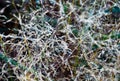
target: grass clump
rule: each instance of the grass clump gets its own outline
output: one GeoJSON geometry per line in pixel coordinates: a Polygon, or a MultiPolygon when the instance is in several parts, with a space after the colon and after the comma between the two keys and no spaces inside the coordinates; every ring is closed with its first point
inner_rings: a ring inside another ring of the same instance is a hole
{"type": "MultiPolygon", "coordinates": [[[[74,1],[66,0],[39,0],[35,2],[31,0],[31,2],[27,3],[28,6],[23,6],[23,12],[19,12],[13,15],[17,21],[21,28],[15,29],[16,33],[12,32],[8,34],[2,33],[0,35],[0,70],[2,74],[0,74],[2,80],[9,81],[14,81],[14,78],[18,81],[112,81],[119,80],[119,76],[120,50],[119,42],[120,43],[119,23],[119,19],[114,18],[120,14],[113,9],[117,9],[115,8],[111,8],[115,5],[119,6],[118,1],[92,0],[72,0],[74,1]],[[106,13],[107,8],[108,10],[112,9],[114,10],[106,13]],[[118,13],[118,14],[111,13],[113,12],[118,13]],[[13,78],[6,78],[14,76],[13,78]],[[111,7],[109,3],[112,3],[111,7]]],[[[5,32],[2,29],[1,32],[5,32]]]]}

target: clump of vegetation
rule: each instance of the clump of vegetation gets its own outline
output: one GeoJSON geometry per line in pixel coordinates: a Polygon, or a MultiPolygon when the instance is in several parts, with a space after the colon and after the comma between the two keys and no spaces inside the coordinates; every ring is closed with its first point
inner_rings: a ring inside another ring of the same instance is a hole
{"type": "Polygon", "coordinates": [[[0,80],[7,81],[119,81],[120,79],[119,75],[120,69],[119,62],[120,64],[120,27],[119,20],[120,20],[119,16],[120,12],[115,10],[120,10],[119,1],[91,0],[35,0],[31,0],[28,3],[29,0],[24,1],[19,3],[19,0],[9,0],[8,7],[5,6],[0,9],[11,9],[10,14],[5,12],[0,15],[1,19],[0,20],[0,51],[0,80]],[[17,25],[11,25],[8,27],[7,23],[10,19],[10,25],[13,21],[13,23],[17,23],[17,25]],[[7,18],[7,20],[4,19],[7,18]]]}

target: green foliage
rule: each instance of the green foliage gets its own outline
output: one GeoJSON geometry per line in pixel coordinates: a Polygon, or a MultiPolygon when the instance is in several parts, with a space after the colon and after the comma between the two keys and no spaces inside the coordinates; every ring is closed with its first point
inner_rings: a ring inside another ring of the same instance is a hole
{"type": "Polygon", "coordinates": [[[111,38],[112,39],[120,39],[120,33],[112,33],[111,38]]]}
{"type": "Polygon", "coordinates": [[[65,4],[63,5],[65,14],[67,14],[69,10],[69,5],[67,4],[65,4]]]}
{"type": "Polygon", "coordinates": [[[117,6],[113,6],[113,7],[106,10],[104,11],[107,13],[108,13],[112,12],[113,14],[118,13],[120,13],[120,8],[117,6]]]}
{"type": "Polygon", "coordinates": [[[57,19],[56,18],[52,18],[52,17],[46,15],[44,18],[44,21],[48,22],[52,27],[55,27],[57,24],[57,19]]]}
{"type": "Polygon", "coordinates": [[[1,54],[0,55],[0,59],[6,62],[8,62],[8,59],[5,55],[1,54]]]}
{"type": "Polygon", "coordinates": [[[111,10],[113,14],[118,13],[120,13],[120,8],[118,6],[114,6],[114,8],[113,6],[111,10]]]}
{"type": "Polygon", "coordinates": [[[99,64],[98,67],[98,69],[102,69],[103,67],[103,66],[99,64]]]}
{"type": "Polygon", "coordinates": [[[102,33],[101,40],[105,40],[109,39],[109,35],[104,35],[106,34],[103,35],[102,33]]]}
{"type": "Polygon", "coordinates": [[[79,67],[80,65],[80,67],[85,66],[89,65],[88,64],[86,59],[85,58],[81,58],[80,61],[79,67]]]}
{"type": "Polygon", "coordinates": [[[92,46],[92,50],[95,50],[99,48],[100,47],[96,44],[93,44],[92,46]]]}
{"type": "Polygon", "coordinates": [[[78,37],[79,31],[78,29],[74,28],[73,27],[72,32],[74,35],[74,36],[78,37]]]}
{"type": "Polygon", "coordinates": [[[13,65],[17,66],[18,64],[16,60],[10,59],[10,63],[13,65]]]}
{"type": "Polygon", "coordinates": [[[118,19],[119,19],[120,15],[120,8],[117,6],[113,6],[112,8],[105,10],[105,13],[112,13],[113,18],[118,19]]]}

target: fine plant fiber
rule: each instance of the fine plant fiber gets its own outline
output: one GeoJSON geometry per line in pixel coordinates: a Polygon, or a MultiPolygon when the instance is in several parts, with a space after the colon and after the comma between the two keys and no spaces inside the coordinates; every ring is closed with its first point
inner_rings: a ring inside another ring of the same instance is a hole
{"type": "Polygon", "coordinates": [[[120,8],[120,0],[36,0],[36,6],[31,5],[32,1],[29,7],[25,11],[24,8],[22,13],[13,14],[14,18],[16,18],[20,26],[21,27],[17,29],[13,29],[18,33],[9,33],[8,35],[4,34],[5,33],[0,34],[0,81],[120,81],[120,22],[119,24],[120,18],[120,12],[115,10],[120,8]]]}

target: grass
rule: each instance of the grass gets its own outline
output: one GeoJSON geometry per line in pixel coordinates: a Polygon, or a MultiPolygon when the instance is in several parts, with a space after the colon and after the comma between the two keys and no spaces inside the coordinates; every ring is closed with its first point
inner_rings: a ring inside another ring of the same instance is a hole
{"type": "MultiPolygon", "coordinates": [[[[108,5],[109,5],[107,1],[101,0],[96,0],[92,2],[88,0],[81,0],[65,1],[61,0],[48,3],[49,0],[46,2],[39,1],[42,3],[37,4],[37,8],[33,9],[29,6],[30,11],[25,10],[23,13],[19,13],[19,15],[14,15],[21,25],[21,29],[18,29],[18,34],[11,33],[8,35],[0,34],[0,60],[1,58],[0,65],[1,71],[0,76],[6,81],[4,75],[8,74],[7,76],[11,77],[11,73],[19,81],[109,81],[119,81],[119,77],[120,67],[119,65],[120,61],[120,40],[119,42],[120,37],[120,33],[119,22],[120,18],[114,19],[113,15],[110,11],[106,13],[106,10],[109,9],[108,5]],[[7,65],[11,66],[6,70],[7,65]],[[11,53],[15,55],[13,58],[11,55],[11,53]],[[8,69],[13,70],[12,72],[9,72],[8,69]],[[111,21],[110,18],[108,18],[111,17],[111,21]]],[[[120,7],[117,0],[112,2],[114,5],[111,6],[110,9],[116,4],[119,8],[120,7]]],[[[12,77],[11,80],[12,81],[12,77]]]]}

